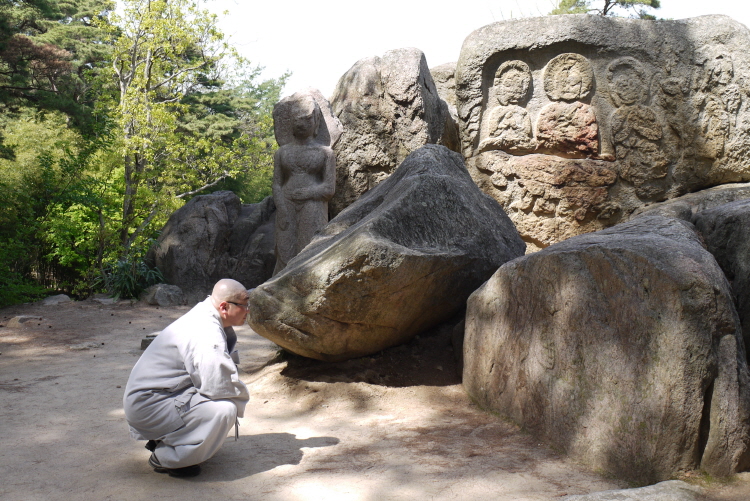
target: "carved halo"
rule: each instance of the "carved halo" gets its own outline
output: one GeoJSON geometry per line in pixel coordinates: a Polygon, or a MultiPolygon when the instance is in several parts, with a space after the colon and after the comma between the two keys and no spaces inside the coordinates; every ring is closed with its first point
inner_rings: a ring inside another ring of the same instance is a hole
{"type": "Polygon", "coordinates": [[[528,94],[532,77],[529,67],[525,62],[518,60],[511,60],[503,62],[496,72],[494,82],[495,93],[498,100],[501,105],[516,104],[525,100],[528,94]],[[511,72],[516,73],[515,78],[511,78],[511,72]]]}
{"type": "Polygon", "coordinates": [[[586,57],[574,53],[563,53],[552,59],[547,65],[544,71],[544,89],[549,98],[554,101],[571,101],[580,100],[588,96],[593,87],[594,75],[592,66],[586,57]]]}
{"type": "Polygon", "coordinates": [[[620,107],[625,105],[644,104],[648,98],[648,79],[646,71],[641,63],[632,57],[626,56],[611,62],[607,69],[606,75],[609,86],[611,100],[615,106],[620,107]]]}

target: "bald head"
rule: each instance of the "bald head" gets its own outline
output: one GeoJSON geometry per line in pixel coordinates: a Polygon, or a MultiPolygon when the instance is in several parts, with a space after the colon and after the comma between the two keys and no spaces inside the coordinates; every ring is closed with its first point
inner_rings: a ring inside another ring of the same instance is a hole
{"type": "Polygon", "coordinates": [[[217,303],[225,301],[230,302],[246,302],[248,296],[247,289],[242,284],[235,280],[231,279],[221,279],[214,286],[211,296],[217,303]]]}

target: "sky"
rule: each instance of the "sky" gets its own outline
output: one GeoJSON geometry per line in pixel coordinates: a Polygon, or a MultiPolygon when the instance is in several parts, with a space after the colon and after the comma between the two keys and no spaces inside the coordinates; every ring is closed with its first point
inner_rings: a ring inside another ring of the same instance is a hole
{"type": "MultiPolygon", "coordinates": [[[[317,88],[326,98],[331,95],[339,78],[360,59],[372,56],[381,56],[389,50],[413,46],[423,51],[429,67],[457,61],[463,41],[474,30],[497,21],[545,15],[553,8],[554,0],[460,0],[443,4],[432,0],[380,0],[373,2],[360,2],[349,0],[283,0],[279,1],[225,0],[204,0],[203,7],[219,14],[221,28],[241,54],[255,64],[265,67],[263,78],[276,78],[288,70],[293,73],[281,95],[288,95],[308,87],[317,88]]],[[[654,13],[660,18],[679,19],[710,14],[725,14],[750,27],[750,2],[739,0],[661,0],[662,7],[654,13]]],[[[593,0],[593,6],[602,2],[593,0]]]]}

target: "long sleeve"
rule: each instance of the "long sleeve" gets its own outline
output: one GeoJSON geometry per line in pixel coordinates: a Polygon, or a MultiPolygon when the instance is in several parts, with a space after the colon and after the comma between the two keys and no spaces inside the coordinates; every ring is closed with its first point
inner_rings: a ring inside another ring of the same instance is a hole
{"type": "Polygon", "coordinates": [[[193,338],[193,342],[188,345],[185,357],[185,366],[196,388],[200,394],[212,400],[223,399],[232,399],[237,406],[239,418],[244,415],[244,408],[249,398],[247,387],[240,381],[237,367],[227,351],[226,342],[221,332],[217,331],[207,332],[202,336],[193,338]]]}

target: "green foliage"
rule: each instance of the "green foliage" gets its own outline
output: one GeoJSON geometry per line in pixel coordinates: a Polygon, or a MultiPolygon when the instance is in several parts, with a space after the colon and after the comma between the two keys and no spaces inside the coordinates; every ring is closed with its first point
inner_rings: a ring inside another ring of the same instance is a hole
{"type": "Polygon", "coordinates": [[[106,289],[114,298],[137,299],[145,289],[155,284],[163,282],[163,277],[158,268],[151,268],[145,264],[142,252],[131,252],[125,257],[105,266],[102,272],[101,281],[106,289]]]}
{"type": "Polygon", "coordinates": [[[0,110],[4,113],[15,111],[24,106],[31,106],[41,110],[56,110],[65,112],[72,120],[72,124],[84,128],[88,126],[94,101],[101,86],[93,86],[90,82],[107,63],[110,47],[102,42],[104,33],[94,22],[101,24],[107,11],[115,7],[111,0],[0,0],[0,110]]]}
{"type": "MultiPolygon", "coordinates": [[[[47,289],[30,278],[25,265],[28,263],[28,247],[21,234],[19,238],[0,238],[0,307],[35,300],[46,295],[47,289]]],[[[4,191],[4,187],[0,185],[0,191],[4,191]]]]}
{"type": "Polygon", "coordinates": [[[654,15],[648,12],[646,9],[660,9],[660,0],[559,0],[556,7],[549,13],[553,15],[558,14],[571,14],[590,13],[605,16],[610,15],[614,16],[619,14],[627,17],[632,17],[644,19],[657,19],[654,15]]]}
{"type": "Polygon", "coordinates": [[[559,0],[557,5],[550,13],[550,15],[567,14],[577,14],[588,13],[590,9],[589,6],[590,0],[559,0]]]}
{"type": "Polygon", "coordinates": [[[106,235],[112,233],[110,220],[117,212],[121,195],[112,179],[115,169],[107,165],[106,151],[111,147],[111,136],[103,129],[95,139],[86,140],[79,134],[65,127],[65,116],[58,114],[25,113],[23,120],[8,121],[5,125],[5,134],[15,145],[17,153],[15,160],[0,160],[0,191],[7,202],[0,211],[0,238],[4,241],[14,241],[26,249],[26,253],[14,257],[7,251],[0,261],[9,261],[9,269],[24,276],[34,276],[36,282],[42,285],[71,293],[83,293],[91,289],[91,281],[110,251],[113,240],[106,235]]]}
{"type": "MultiPolygon", "coordinates": [[[[214,189],[230,180],[260,179],[270,187],[269,167],[272,163],[273,140],[271,110],[286,77],[256,84],[260,68],[252,68],[225,43],[223,34],[218,29],[216,16],[198,7],[198,2],[191,0],[124,0],[122,12],[109,14],[114,74],[120,90],[116,116],[121,135],[124,189],[120,233],[120,242],[124,256],[138,240],[146,237],[155,223],[191,196],[214,189]],[[240,75],[231,81],[226,77],[231,72],[240,75]]],[[[261,187],[248,182],[251,191],[245,195],[253,199],[262,191],[261,187]]]]}
{"type": "Polygon", "coordinates": [[[182,192],[192,196],[196,185],[202,187],[206,192],[224,189],[232,190],[246,203],[256,203],[271,194],[271,183],[273,172],[273,155],[277,147],[273,131],[272,108],[279,99],[287,74],[280,78],[256,82],[262,68],[254,68],[237,84],[222,89],[188,94],[183,98],[176,133],[180,140],[174,151],[174,157],[183,167],[181,174],[184,180],[191,180],[182,186],[182,192]]]}
{"type": "Polygon", "coordinates": [[[105,289],[121,297],[136,297],[142,289],[161,279],[158,271],[146,268],[141,256],[171,213],[196,194],[232,188],[246,203],[256,202],[270,194],[275,144],[272,111],[288,75],[260,82],[260,67],[252,67],[225,44],[213,15],[199,9],[197,0],[125,0],[115,14],[110,0],[0,0],[0,198],[0,305],[30,299],[52,290],[83,296],[105,289]]]}

